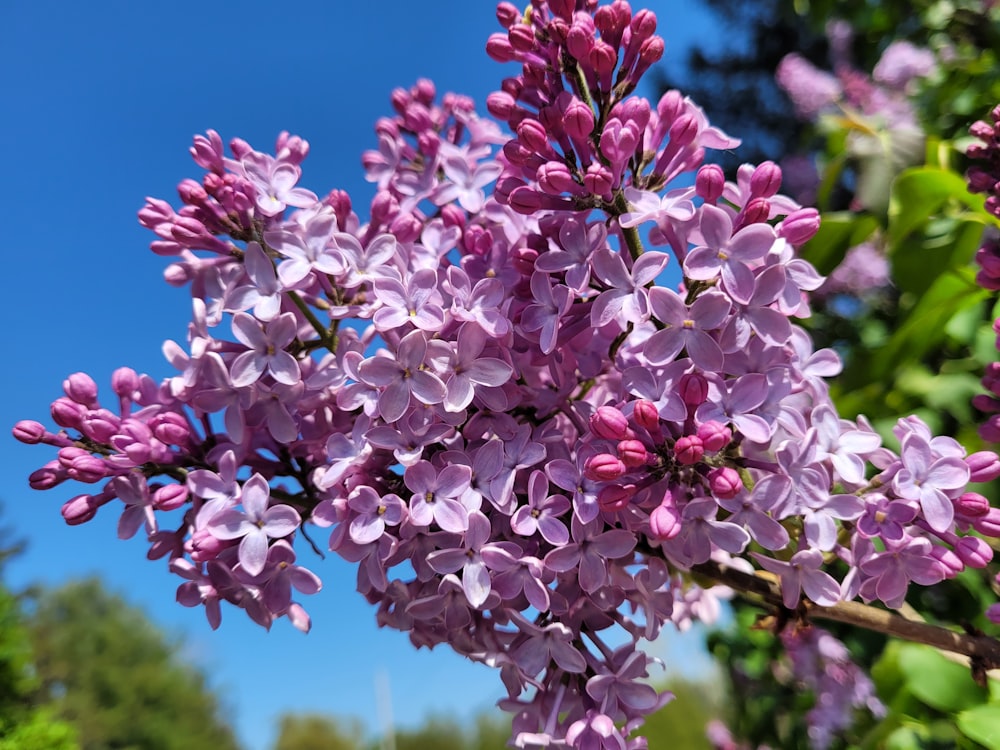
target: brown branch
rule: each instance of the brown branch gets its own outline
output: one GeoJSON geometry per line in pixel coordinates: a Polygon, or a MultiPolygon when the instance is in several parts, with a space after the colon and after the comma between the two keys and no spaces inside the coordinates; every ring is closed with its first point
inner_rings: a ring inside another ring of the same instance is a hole
{"type": "MultiPolygon", "coordinates": [[[[983,635],[957,632],[936,625],[908,619],[889,611],[854,601],[839,602],[832,606],[823,606],[804,600],[799,609],[789,614],[805,619],[826,620],[839,622],[967,656],[971,661],[974,676],[978,678],[988,670],[1000,667],[1000,640],[983,635]]],[[[780,584],[776,581],[713,562],[692,566],[691,572],[730,587],[740,593],[753,595],[769,605],[787,613],[782,600],[780,584]]]]}

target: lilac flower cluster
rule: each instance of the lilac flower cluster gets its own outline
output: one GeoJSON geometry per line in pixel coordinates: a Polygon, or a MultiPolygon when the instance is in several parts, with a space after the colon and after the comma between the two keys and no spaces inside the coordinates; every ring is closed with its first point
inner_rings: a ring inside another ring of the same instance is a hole
{"type": "MultiPolygon", "coordinates": [[[[990,112],[991,122],[977,121],[970,128],[970,134],[978,140],[968,147],[966,153],[973,163],[966,173],[969,192],[986,194],[984,208],[994,216],[1000,219],[1000,104],[990,112]]],[[[990,442],[1000,442],[1000,361],[988,364],[981,384],[990,393],[976,396],[972,403],[980,410],[990,415],[979,429],[980,437],[990,442]]],[[[977,251],[975,258],[980,269],[975,280],[983,288],[995,292],[1000,290],[1000,234],[994,226],[984,232],[981,245],[977,251]]],[[[1000,350],[1000,318],[994,324],[994,330],[998,333],[997,346],[1000,350]]]]}
{"type": "Polygon", "coordinates": [[[833,60],[833,73],[821,70],[796,52],[784,57],[776,71],[777,82],[788,95],[799,117],[805,120],[813,120],[822,114],[848,108],[865,117],[876,118],[896,128],[918,128],[915,112],[909,100],[919,81],[933,75],[937,68],[937,62],[932,52],[903,40],[895,40],[883,51],[870,76],[854,67],[848,52],[853,30],[844,22],[833,21],[828,27],[827,32],[833,60]]]}
{"type": "Polygon", "coordinates": [[[509,137],[460,95],[438,96],[428,80],[392,93],[393,116],[377,123],[378,148],[362,155],[368,177],[378,188],[363,221],[342,190],[320,197],[298,185],[308,143],[283,133],[271,155],[212,132],[196,137],[191,153],[205,175],[180,183],[181,208],[149,198],[139,220],[157,235],[152,250],[171,259],[166,280],[191,289],[193,314],[185,344],[168,341],[163,350],[178,374],[159,382],[123,367],[112,378],[113,403],[103,406],[91,377],[71,374],[50,412],[58,431],[28,420],[13,428],[18,440],[55,446],[58,456],[30,476],[31,486],[48,490],[70,479],[93,487],[62,506],[67,523],[82,524],[115,500],[123,539],[145,529],[151,559],[164,559],[182,580],[176,597],[183,606],[204,606],[214,628],[227,601],[267,628],[280,616],[306,631],[310,620],[298,598],[319,591],[321,581],[295,558],[315,526],[330,529],[327,547],[357,566],[358,589],[377,609],[378,623],[405,631],[417,647],[442,644],[501,671],[517,747],[641,748],[645,741],[633,733],[647,714],[670,700],[645,682],[652,660],[638,646],[664,629],[710,618],[722,589],[696,583],[690,570],[715,562],[778,575],[789,610],[806,598],[823,607],[856,597],[899,607],[911,582],[929,585],[991,560],[986,536],[1000,536],[1000,512],[965,484],[1000,477],[1000,457],[987,452],[970,455],[913,416],[895,428],[901,451],[889,451],[866,422],[839,419],[823,379],[840,371],[834,351],[814,351],[809,336],[789,319],[808,314],[808,296],[823,280],[794,250],[818,230],[818,214],[780,194],[781,170],[772,163],[742,166],[734,182],[703,160],[706,149],[737,146],[676,90],[653,104],[633,94],[637,80],[663,52],[653,13],[583,0],[534,0],[525,14],[502,2],[488,53],[522,68],[488,99],[489,110],[512,130],[509,137]],[[676,291],[656,283],[673,255],[685,279],[676,291]],[[840,581],[828,572],[838,560],[850,571],[840,581]]]}

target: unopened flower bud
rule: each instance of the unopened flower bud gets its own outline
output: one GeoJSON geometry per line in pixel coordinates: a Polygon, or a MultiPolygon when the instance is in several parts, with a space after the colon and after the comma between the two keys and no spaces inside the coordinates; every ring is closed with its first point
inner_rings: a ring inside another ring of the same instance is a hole
{"type": "Polygon", "coordinates": [[[79,495],[64,503],[61,510],[62,515],[67,524],[72,526],[81,524],[92,519],[96,514],[98,506],[95,502],[93,497],[89,495],[79,495]]]}
{"type": "Polygon", "coordinates": [[[130,368],[126,367],[120,367],[113,372],[111,378],[111,385],[113,390],[119,397],[128,398],[130,399],[139,387],[139,378],[136,372],[130,368]]]}
{"type": "Polygon", "coordinates": [[[607,405],[599,407],[589,419],[590,427],[593,433],[599,437],[611,440],[623,440],[629,435],[629,421],[619,409],[607,405]]]}
{"type": "Polygon", "coordinates": [[[534,272],[534,266],[538,256],[538,252],[532,248],[528,247],[517,248],[512,254],[511,261],[514,268],[525,277],[530,277],[534,272]]]}
{"type": "Polygon", "coordinates": [[[508,2],[500,2],[496,9],[496,17],[501,26],[508,29],[521,18],[521,13],[517,7],[508,2]]]}
{"type": "Polygon", "coordinates": [[[629,484],[624,486],[612,485],[604,487],[598,492],[597,499],[598,504],[603,511],[608,512],[617,512],[626,508],[637,490],[635,484],[629,484]]]}
{"type": "Polygon", "coordinates": [[[103,460],[95,456],[87,454],[79,456],[72,460],[67,469],[67,473],[71,479],[85,483],[95,483],[105,478],[108,474],[108,466],[103,460]]]}
{"type": "Polygon", "coordinates": [[[32,489],[41,490],[50,489],[65,481],[68,477],[64,468],[60,466],[58,461],[53,460],[49,462],[29,475],[29,485],[32,489]]]}
{"type": "Polygon", "coordinates": [[[703,166],[698,170],[695,181],[696,194],[707,203],[713,204],[722,196],[725,184],[725,177],[722,169],[719,165],[713,164],[709,164],[703,166]]]}
{"type": "Polygon", "coordinates": [[[486,99],[487,111],[495,118],[502,121],[508,121],[517,107],[515,98],[508,93],[500,91],[489,94],[486,99]]]}
{"type": "Polygon", "coordinates": [[[586,28],[588,27],[575,19],[567,35],[566,47],[571,56],[581,62],[589,62],[590,53],[594,46],[595,39],[594,36],[595,30],[586,28]]]}
{"type": "Polygon", "coordinates": [[[748,203],[743,210],[741,218],[738,223],[741,228],[752,224],[766,222],[770,214],[771,206],[769,201],[764,198],[753,198],[748,203]]]}
{"type": "Polygon", "coordinates": [[[522,52],[530,52],[534,50],[536,46],[536,42],[534,32],[530,26],[522,23],[513,25],[508,31],[508,39],[513,49],[522,52]]]}
{"type": "Polygon", "coordinates": [[[189,494],[186,486],[179,484],[169,484],[155,490],[151,496],[151,502],[156,509],[164,511],[168,511],[176,509],[182,506],[187,501],[189,494]]]}
{"type": "Polygon", "coordinates": [[[650,533],[653,538],[661,540],[668,540],[677,536],[681,530],[681,515],[671,498],[662,503],[650,513],[650,533]]]}
{"type": "Polygon", "coordinates": [[[587,459],[584,466],[584,473],[585,477],[594,481],[608,481],[617,479],[627,473],[627,467],[616,455],[606,454],[598,454],[587,459]]]}
{"type": "Polygon", "coordinates": [[[972,519],[972,527],[979,533],[987,537],[1000,537],[1000,508],[992,508],[982,517],[972,519]]]}
{"type": "Polygon", "coordinates": [[[423,228],[423,224],[415,215],[409,214],[400,214],[395,217],[389,227],[389,231],[401,242],[406,243],[415,241],[420,235],[423,228]]]}
{"type": "Polygon", "coordinates": [[[590,193],[606,199],[610,199],[612,187],[614,183],[614,178],[610,170],[595,161],[588,168],[584,178],[584,186],[590,193]]]}
{"type": "Polygon", "coordinates": [[[69,398],[77,403],[90,408],[94,408],[97,404],[97,397],[98,389],[96,384],[92,378],[85,373],[77,372],[69,376],[63,383],[63,390],[69,398]]]}
{"type": "Polygon", "coordinates": [[[617,53],[614,47],[601,39],[597,39],[594,43],[587,58],[591,66],[599,76],[610,76],[617,61],[617,53]]]}
{"type": "Polygon", "coordinates": [[[505,63],[514,60],[515,56],[514,49],[508,37],[508,34],[498,33],[493,33],[488,39],[486,45],[486,51],[490,58],[499,63],[505,63]]]}
{"type": "Polygon", "coordinates": [[[959,539],[954,546],[954,552],[965,566],[978,569],[984,568],[991,562],[993,554],[989,545],[982,539],[972,536],[967,536],[959,539]]]}
{"type": "Polygon", "coordinates": [[[687,406],[698,406],[706,401],[708,393],[708,382],[704,375],[695,371],[694,373],[686,373],[680,380],[678,386],[679,393],[687,406]]]}
{"type": "Polygon", "coordinates": [[[659,413],[654,403],[644,399],[640,399],[634,402],[633,415],[637,425],[651,432],[659,429],[659,413]]]}
{"type": "Polygon", "coordinates": [[[436,96],[436,87],[433,81],[427,78],[419,78],[411,92],[416,99],[426,106],[431,106],[436,96]]]}
{"type": "Polygon", "coordinates": [[[641,441],[633,439],[619,441],[617,448],[618,456],[627,467],[634,468],[644,465],[649,461],[650,457],[645,446],[641,441]]]}
{"type": "Polygon", "coordinates": [[[820,225],[820,214],[815,208],[802,208],[791,213],[776,227],[776,235],[785,239],[794,246],[800,246],[812,238],[818,232],[820,225]]]}
{"type": "Polygon", "coordinates": [[[674,446],[674,453],[676,461],[683,465],[693,465],[701,461],[705,453],[702,440],[695,435],[681,437],[677,440],[674,446]]]}
{"type": "Polygon", "coordinates": [[[766,161],[755,167],[750,180],[750,196],[755,197],[770,198],[777,193],[781,185],[782,175],[780,167],[772,161],[766,161]]]}
{"type": "Polygon", "coordinates": [[[971,454],[964,459],[969,467],[970,473],[969,481],[972,483],[988,482],[1000,477],[1000,457],[994,451],[980,451],[971,454]]]}
{"type": "Polygon", "coordinates": [[[164,444],[182,446],[187,445],[191,436],[190,427],[184,417],[177,413],[170,412],[157,415],[150,424],[154,436],[164,444]]]}
{"type": "Polygon", "coordinates": [[[933,545],[930,553],[930,557],[935,559],[936,563],[933,567],[940,572],[944,578],[952,578],[963,570],[965,565],[956,553],[949,549],[939,545],[933,545]]]}
{"type": "Polygon", "coordinates": [[[956,513],[966,518],[980,518],[986,515],[989,511],[991,506],[989,500],[981,494],[973,492],[967,492],[962,494],[959,498],[953,501],[956,513]]]}
{"type": "Polygon", "coordinates": [[[541,166],[537,173],[537,179],[540,187],[547,193],[553,195],[559,195],[566,192],[575,193],[583,192],[582,187],[573,178],[572,174],[567,166],[561,162],[551,161],[541,166]]]}
{"type": "Polygon", "coordinates": [[[19,441],[26,444],[36,444],[42,441],[42,440],[48,432],[40,422],[29,420],[20,420],[14,427],[12,431],[13,437],[19,441]]]}
{"type": "Polygon", "coordinates": [[[727,426],[713,420],[699,425],[697,431],[697,435],[701,440],[706,451],[710,453],[716,453],[724,449],[732,440],[732,432],[727,426]]]}
{"type": "Polygon", "coordinates": [[[221,551],[227,548],[231,543],[218,539],[205,529],[201,529],[192,533],[191,538],[186,542],[185,547],[194,562],[199,563],[215,559],[221,551]]]}
{"type": "Polygon", "coordinates": [[[671,146],[675,148],[686,146],[693,142],[697,135],[698,131],[698,122],[692,115],[686,114],[680,114],[672,123],[668,132],[671,146]]]}
{"type": "Polygon", "coordinates": [[[86,407],[76,402],[64,397],[60,397],[53,402],[50,408],[50,413],[53,419],[58,425],[62,427],[78,429],[84,416],[87,411],[86,407]]]}
{"type": "Polygon", "coordinates": [[[526,118],[517,125],[517,134],[520,141],[529,149],[534,152],[545,154],[551,151],[548,140],[548,133],[545,128],[539,121],[532,118],[526,118]]]}
{"type": "Polygon", "coordinates": [[[743,488],[743,484],[737,471],[729,467],[719,467],[709,472],[708,479],[711,490],[714,496],[720,499],[729,499],[736,496],[743,488]]]}

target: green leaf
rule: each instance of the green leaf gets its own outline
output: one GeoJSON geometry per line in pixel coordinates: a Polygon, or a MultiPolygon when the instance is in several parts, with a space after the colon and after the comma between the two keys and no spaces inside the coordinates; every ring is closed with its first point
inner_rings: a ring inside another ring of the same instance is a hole
{"type": "Polygon", "coordinates": [[[933,167],[918,167],[903,171],[893,183],[889,209],[889,224],[888,235],[891,244],[895,245],[934,215],[950,199],[954,199],[970,207],[978,207],[982,202],[968,192],[965,179],[956,172],[933,167]]]}
{"type": "Polygon", "coordinates": [[[820,228],[816,235],[802,248],[801,255],[815,266],[819,273],[826,275],[840,264],[849,248],[861,243],[870,237],[878,227],[878,221],[872,216],[844,211],[826,213],[822,215],[820,228]]]}
{"type": "Polygon", "coordinates": [[[899,664],[906,681],[907,689],[922,702],[931,707],[944,712],[953,713],[986,702],[989,692],[974,682],[969,668],[948,659],[940,652],[930,647],[914,644],[906,644],[900,648],[899,664]]]}
{"type": "Polygon", "coordinates": [[[989,704],[979,706],[963,711],[955,718],[959,729],[963,734],[988,748],[995,748],[1000,747],[1000,705],[989,704]]]}

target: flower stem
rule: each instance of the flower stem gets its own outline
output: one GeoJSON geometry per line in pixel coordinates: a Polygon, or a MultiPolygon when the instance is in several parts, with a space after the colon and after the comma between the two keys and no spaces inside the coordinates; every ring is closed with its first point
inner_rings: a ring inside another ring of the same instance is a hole
{"type": "MultiPolygon", "coordinates": [[[[974,678],[978,681],[985,679],[985,671],[1000,667],[1000,641],[987,635],[956,632],[937,625],[911,620],[889,611],[854,601],[839,602],[831,606],[821,606],[804,600],[795,613],[807,620],[811,619],[835,621],[877,632],[893,637],[930,646],[969,657],[974,678]]],[[[708,562],[691,567],[692,572],[719,582],[772,607],[784,609],[780,586],[777,582],[715,562],[708,562]]]]}

